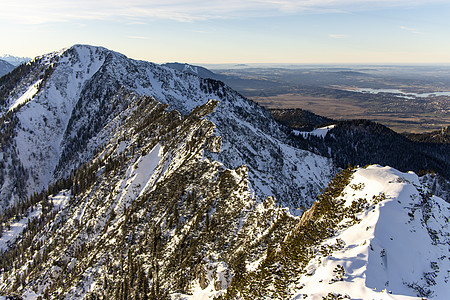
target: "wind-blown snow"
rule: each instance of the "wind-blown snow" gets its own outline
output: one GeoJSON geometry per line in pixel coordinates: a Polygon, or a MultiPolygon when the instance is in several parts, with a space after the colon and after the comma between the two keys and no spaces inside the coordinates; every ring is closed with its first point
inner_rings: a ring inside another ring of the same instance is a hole
{"type": "Polygon", "coordinates": [[[370,166],[366,169],[360,169],[355,173],[352,181],[345,189],[343,199],[347,205],[360,198],[364,198],[373,203],[369,209],[360,214],[360,222],[342,231],[335,237],[323,243],[329,245],[342,245],[329,256],[316,256],[310,263],[308,267],[309,272],[301,278],[298,286],[302,287],[297,293],[296,299],[300,299],[303,294],[309,295],[312,299],[320,299],[330,293],[347,295],[352,299],[408,299],[420,296],[435,299],[447,299],[450,292],[449,276],[450,268],[448,246],[450,242],[449,217],[450,205],[438,197],[422,195],[418,177],[412,173],[402,173],[390,167],[370,166]],[[376,204],[371,198],[386,194],[386,199],[376,204]],[[342,266],[345,272],[344,276],[339,275],[338,266],[342,266]]]}

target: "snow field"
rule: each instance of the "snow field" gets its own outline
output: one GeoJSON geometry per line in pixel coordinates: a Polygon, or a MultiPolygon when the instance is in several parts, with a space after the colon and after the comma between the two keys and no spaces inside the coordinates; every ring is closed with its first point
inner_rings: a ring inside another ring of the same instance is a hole
{"type": "Polygon", "coordinates": [[[446,299],[449,294],[448,274],[450,267],[448,256],[449,231],[448,226],[449,204],[439,198],[434,196],[429,199],[432,209],[431,215],[422,207],[418,177],[413,173],[403,173],[389,167],[370,166],[365,169],[360,169],[355,173],[352,181],[344,190],[343,199],[346,205],[359,198],[366,198],[371,206],[359,215],[360,222],[343,230],[335,237],[326,241],[322,244],[331,246],[339,244],[330,256],[317,255],[309,264],[307,274],[302,276],[298,283],[297,298],[306,294],[312,299],[320,299],[330,293],[340,293],[354,299],[419,299],[424,295],[433,299],[446,299]],[[430,229],[442,234],[437,244],[430,237],[430,229]],[[387,197],[380,202],[374,201],[381,193],[387,197]],[[428,294],[419,296],[420,291],[428,294]],[[338,270],[343,267],[344,273],[338,270]]]}

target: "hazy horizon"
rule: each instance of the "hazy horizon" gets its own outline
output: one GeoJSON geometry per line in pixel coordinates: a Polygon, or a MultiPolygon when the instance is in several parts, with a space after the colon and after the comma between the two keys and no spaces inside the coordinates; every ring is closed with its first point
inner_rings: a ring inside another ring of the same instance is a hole
{"type": "Polygon", "coordinates": [[[50,0],[42,1],[19,0],[0,4],[0,25],[3,30],[0,53],[31,57],[38,56],[77,44],[99,45],[124,54],[131,58],[161,63],[178,61],[199,64],[261,64],[450,64],[450,10],[450,2],[442,0],[423,1],[419,0],[333,0],[291,0],[217,1],[155,0],[151,1],[135,0],[125,2],[117,0],[74,1],[64,0],[50,0]]]}

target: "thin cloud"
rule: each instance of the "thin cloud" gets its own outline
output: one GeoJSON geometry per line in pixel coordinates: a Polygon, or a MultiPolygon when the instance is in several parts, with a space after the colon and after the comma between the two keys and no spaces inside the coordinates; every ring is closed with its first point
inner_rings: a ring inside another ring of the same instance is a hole
{"type": "Polygon", "coordinates": [[[414,28],[412,28],[404,26],[400,26],[400,30],[401,28],[402,30],[407,31],[414,34],[423,34],[423,33],[414,28]]]}
{"type": "Polygon", "coordinates": [[[142,36],[128,36],[128,38],[133,39],[145,40],[149,40],[151,39],[150,37],[142,36]]]}
{"type": "MultiPolygon", "coordinates": [[[[226,18],[272,16],[303,13],[326,13],[347,12],[384,7],[407,6],[424,4],[422,0],[293,0],[250,0],[246,1],[238,0],[195,0],[131,0],[127,1],[119,0],[48,0],[44,1],[26,0],[16,0],[2,3],[0,13],[1,19],[23,24],[36,24],[66,22],[85,20],[117,20],[117,18],[133,19],[135,21],[141,21],[151,19],[167,19],[185,22],[226,18]]],[[[446,0],[430,0],[427,4],[431,2],[440,2],[445,3],[446,0]]]]}
{"type": "Polygon", "coordinates": [[[329,37],[335,39],[344,39],[349,37],[348,35],[344,34],[329,34],[329,37]]]}
{"type": "Polygon", "coordinates": [[[191,30],[191,32],[202,34],[206,34],[210,32],[203,30],[191,30]]]}

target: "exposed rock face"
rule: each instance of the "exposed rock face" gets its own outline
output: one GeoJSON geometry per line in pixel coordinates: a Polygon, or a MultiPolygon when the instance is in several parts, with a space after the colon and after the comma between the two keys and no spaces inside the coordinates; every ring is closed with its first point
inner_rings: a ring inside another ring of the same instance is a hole
{"type": "Polygon", "coordinates": [[[300,220],[296,226],[296,230],[297,229],[303,226],[307,223],[316,219],[317,208],[318,206],[318,202],[315,202],[311,207],[311,208],[304,212],[302,215],[300,220]]]}
{"type": "Polygon", "coordinates": [[[309,210],[298,218],[289,213],[300,206],[307,207],[316,191],[327,182],[332,169],[329,160],[291,146],[289,136],[260,107],[229,89],[221,83],[170,70],[153,64],[134,61],[102,48],[76,46],[71,49],[45,56],[19,68],[2,86],[1,159],[1,198],[6,206],[27,194],[33,195],[2,215],[1,223],[6,233],[0,240],[0,295],[30,295],[47,299],[146,299],[224,297],[230,299],[259,298],[341,297],[334,288],[360,298],[376,298],[373,290],[388,286],[399,295],[445,295],[448,248],[448,203],[428,194],[438,183],[430,179],[431,186],[423,188],[416,175],[378,166],[342,170],[330,183],[309,210]],[[391,267],[393,262],[409,258],[403,266],[391,267]],[[420,253],[431,253],[425,260],[420,253]],[[414,257],[407,256],[414,250],[414,257]]]}
{"type": "Polygon", "coordinates": [[[115,97],[121,90],[154,97],[159,102],[169,104],[169,109],[175,109],[184,117],[197,106],[204,104],[211,98],[219,101],[217,108],[207,117],[216,125],[215,132],[217,136],[208,143],[206,156],[221,162],[227,167],[233,169],[244,164],[248,165],[249,178],[252,190],[262,199],[268,196],[276,196],[277,201],[293,208],[303,205],[312,204],[314,197],[327,183],[333,172],[331,160],[290,146],[290,139],[282,127],[261,107],[232,90],[221,82],[209,79],[202,79],[196,76],[147,62],[131,60],[120,54],[103,48],[78,45],[68,49],[37,58],[13,72],[9,80],[2,84],[1,91],[2,132],[8,132],[2,145],[3,173],[0,179],[1,190],[0,199],[2,208],[18,202],[26,196],[38,192],[60,179],[66,178],[81,164],[92,159],[98,150],[108,142],[98,134],[129,106],[133,106],[138,97],[115,97]],[[221,151],[217,150],[221,143],[221,151]]]}
{"type": "Polygon", "coordinates": [[[40,294],[70,299],[97,295],[126,297],[135,289],[140,296],[151,293],[159,297],[180,291],[186,294],[191,293],[199,288],[218,296],[225,292],[237,270],[242,271],[241,260],[235,258],[241,249],[256,259],[261,255],[260,248],[282,236],[280,229],[292,227],[294,219],[288,215],[286,209],[277,208],[272,201],[259,203],[249,188],[248,167],[244,165],[233,169],[228,169],[222,164],[205,157],[205,147],[214,137],[215,125],[205,117],[218,105],[218,101],[210,101],[196,108],[183,117],[177,112],[147,96],[139,96],[122,90],[113,97],[113,102],[133,101],[135,105],[127,107],[97,134],[97,138],[107,141],[90,162],[85,164],[72,175],[69,181],[58,182],[54,196],[43,196],[56,207],[35,206],[40,212],[39,220],[31,224],[26,238],[18,243],[32,261],[29,267],[21,258],[2,258],[6,272],[0,291],[25,293],[32,290],[40,294]],[[16,282],[14,274],[21,278],[16,282]],[[21,283],[26,276],[26,285],[21,283]]]}

